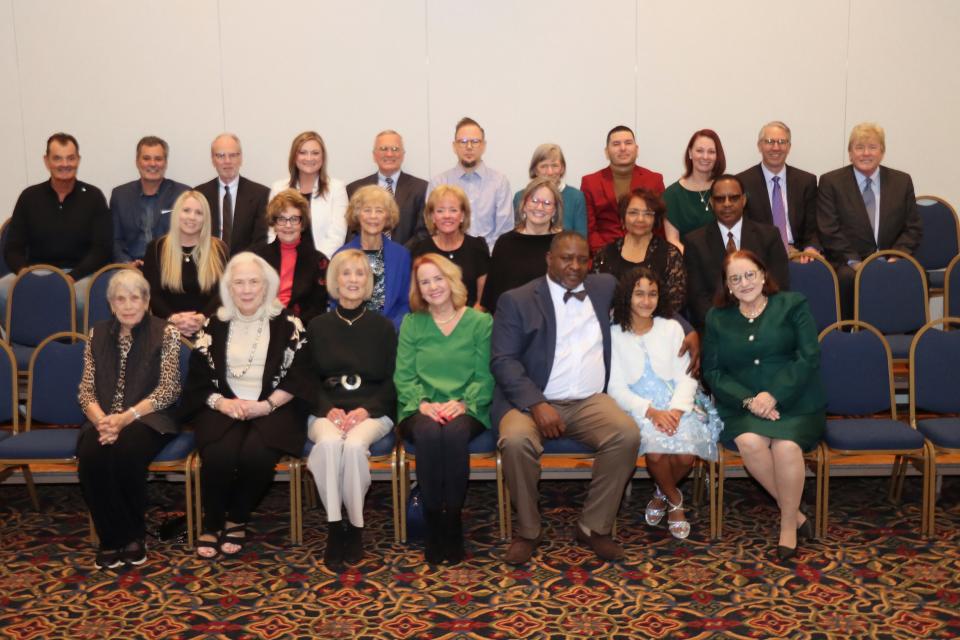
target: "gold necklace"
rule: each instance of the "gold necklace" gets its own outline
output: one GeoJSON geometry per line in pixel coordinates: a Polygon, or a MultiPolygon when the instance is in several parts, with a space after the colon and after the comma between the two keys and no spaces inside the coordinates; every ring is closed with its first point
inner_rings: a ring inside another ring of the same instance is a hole
{"type": "Polygon", "coordinates": [[[437,319],[431,312],[431,316],[438,325],[446,324],[450,322],[456,318],[459,313],[459,310],[455,310],[453,314],[449,318],[442,320],[437,319]]]}
{"type": "Polygon", "coordinates": [[[339,310],[339,306],[334,308],[336,316],[342,320],[350,326],[352,326],[363,317],[367,309],[365,305],[362,310],[358,316],[352,320],[345,317],[341,314],[339,310]]]}

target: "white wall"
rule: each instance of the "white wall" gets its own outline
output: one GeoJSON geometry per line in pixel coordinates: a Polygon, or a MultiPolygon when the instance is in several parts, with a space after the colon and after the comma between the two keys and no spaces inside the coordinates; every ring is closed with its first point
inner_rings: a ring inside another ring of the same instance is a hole
{"type": "Polygon", "coordinates": [[[887,164],[912,173],[918,193],[935,193],[960,205],[960,188],[952,152],[960,143],[954,115],[960,112],[960,3],[953,0],[807,0],[803,3],[753,0],[662,2],[651,0],[551,0],[456,2],[445,0],[276,0],[269,4],[252,0],[0,0],[0,219],[8,216],[21,189],[47,177],[42,161],[46,136],[59,129],[75,134],[82,147],[81,177],[105,190],[136,177],[133,147],[142,134],[161,135],[172,145],[168,176],[193,184],[210,178],[209,141],[222,129],[237,132],[244,142],[246,176],[267,183],[284,175],[290,140],[303,129],[317,129],[327,141],[329,174],[347,181],[372,172],[370,149],[375,131],[393,127],[405,135],[408,170],[425,178],[452,165],[453,124],[464,114],[478,119],[488,132],[487,164],[506,172],[516,190],[525,183],[530,153],[542,141],[558,142],[566,151],[570,184],[606,163],[602,154],[605,132],[615,124],[630,124],[637,132],[642,164],[663,172],[668,183],[680,176],[684,145],[694,129],[716,128],[725,144],[729,169],[736,172],[757,161],[756,132],[764,121],[783,118],[793,129],[792,163],[818,174],[846,163],[846,137],[853,123],[875,119],[887,129],[887,164]]]}

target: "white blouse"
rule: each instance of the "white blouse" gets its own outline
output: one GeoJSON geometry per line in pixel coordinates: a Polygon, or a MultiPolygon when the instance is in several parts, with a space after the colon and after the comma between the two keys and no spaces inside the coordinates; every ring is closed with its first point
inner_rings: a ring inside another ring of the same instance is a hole
{"type": "MultiPolygon", "coordinates": [[[[345,243],[347,228],[345,217],[348,201],[345,185],[342,181],[335,178],[328,178],[328,193],[323,196],[317,196],[315,192],[310,201],[310,227],[315,246],[322,253],[329,258],[345,243]]],[[[279,192],[289,188],[289,178],[284,178],[273,183],[270,193],[270,200],[279,192]]],[[[274,240],[275,234],[271,228],[268,234],[269,241],[274,240]]]]}
{"type": "Polygon", "coordinates": [[[227,373],[226,378],[231,389],[237,398],[256,401],[260,397],[263,386],[263,377],[270,337],[270,319],[262,312],[250,318],[239,314],[230,322],[226,355],[227,373]],[[243,374],[235,378],[235,374],[243,374]]]}

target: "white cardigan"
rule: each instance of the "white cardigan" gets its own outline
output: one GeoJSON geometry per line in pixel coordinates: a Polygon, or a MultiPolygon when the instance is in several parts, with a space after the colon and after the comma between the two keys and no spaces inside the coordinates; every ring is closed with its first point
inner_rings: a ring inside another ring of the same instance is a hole
{"type": "MultiPolygon", "coordinates": [[[[324,196],[312,196],[310,205],[311,231],[316,248],[329,258],[344,244],[347,231],[345,215],[348,204],[348,199],[344,182],[335,178],[329,178],[328,193],[324,196]]],[[[289,188],[289,178],[284,178],[273,182],[270,193],[271,199],[279,192],[289,188]]],[[[271,228],[268,235],[268,240],[273,241],[275,234],[271,228]]]]}

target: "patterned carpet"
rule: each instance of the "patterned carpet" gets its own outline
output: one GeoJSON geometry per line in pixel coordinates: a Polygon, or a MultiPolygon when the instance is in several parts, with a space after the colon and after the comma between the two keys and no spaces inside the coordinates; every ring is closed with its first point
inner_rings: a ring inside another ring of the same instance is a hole
{"type": "MultiPolygon", "coordinates": [[[[0,637],[16,639],[345,638],[833,638],[955,638],[960,636],[960,478],[945,479],[936,539],[924,541],[917,535],[920,480],[908,479],[902,508],[885,503],[883,479],[833,479],[830,542],[806,544],[796,565],[779,565],[771,559],[775,541],[772,504],[749,480],[728,481],[726,534],[720,543],[707,541],[707,509],[690,514],[695,530],[688,542],[677,542],[662,528],[648,528],[641,520],[651,483],[637,480],[619,523],[619,536],[627,546],[628,560],[619,564],[602,563],[572,541],[572,528],[585,484],[577,481],[550,481],[543,484],[547,541],[528,569],[514,570],[498,561],[504,548],[497,540],[494,483],[473,482],[468,504],[471,558],[460,566],[433,570],[422,563],[418,545],[393,545],[388,485],[376,482],[368,500],[368,558],[359,568],[337,576],[323,570],[321,562],[324,527],[321,509],[305,513],[305,545],[291,548],[286,540],[287,486],[275,484],[254,525],[253,540],[243,558],[219,563],[205,562],[177,543],[153,543],[148,562],[140,568],[116,571],[93,571],[93,549],[86,538],[87,516],[77,485],[40,486],[43,513],[32,512],[23,486],[0,486],[0,637]]],[[[160,522],[168,509],[177,509],[180,486],[153,482],[151,522],[160,522]]]]}

